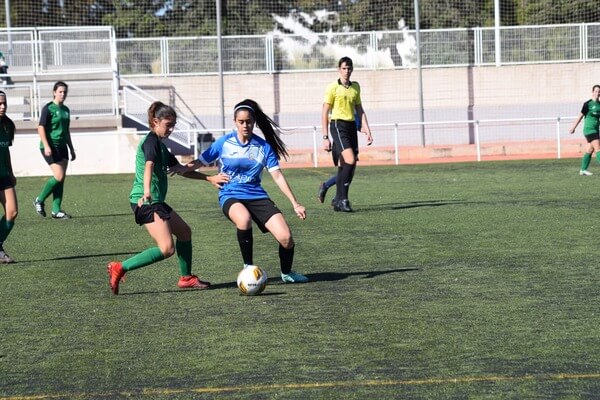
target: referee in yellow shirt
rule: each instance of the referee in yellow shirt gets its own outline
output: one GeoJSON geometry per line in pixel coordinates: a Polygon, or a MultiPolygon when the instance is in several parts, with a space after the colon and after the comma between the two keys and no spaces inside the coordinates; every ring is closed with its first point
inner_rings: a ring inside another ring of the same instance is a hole
{"type": "Polygon", "coordinates": [[[358,147],[357,126],[354,115],[361,123],[364,132],[367,136],[367,146],[372,143],[373,139],[366,115],[361,104],[360,85],[350,80],[353,69],[353,61],[348,57],[342,57],[338,63],[339,79],[327,86],[322,112],[323,147],[327,151],[332,151],[334,163],[338,166],[338,171],[336,183],[336,200],[333,205],[334,211],[353,212],[348,197],[348,191],[354,175],[359,152],[358,147]]]}

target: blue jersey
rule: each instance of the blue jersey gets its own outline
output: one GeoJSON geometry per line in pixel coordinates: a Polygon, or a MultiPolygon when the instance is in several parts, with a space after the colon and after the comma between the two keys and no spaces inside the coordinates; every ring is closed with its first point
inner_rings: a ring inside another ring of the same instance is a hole
{"type": "Polygon", "coordinates": [[[219,193],[219,200],[221,207],[228,199],[251,200],[268,198],[268,195],[261,185],[262,170],[265,168],[270,172],[280,169],[279,162],[276,154],[268,143],[262,138],[253,134],[249,142],[245,144],[240,143],[237,136],[237,132],[233,131],[219,138],[205,151],[200,155],[199,159],[204,165],[208,165],[218,160],[220,172],[229,175],[229,182],[223,185],[219,193]]]}

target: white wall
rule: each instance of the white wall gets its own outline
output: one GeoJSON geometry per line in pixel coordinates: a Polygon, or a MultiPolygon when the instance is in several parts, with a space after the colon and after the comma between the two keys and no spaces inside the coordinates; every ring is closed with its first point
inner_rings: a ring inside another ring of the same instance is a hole
{"type": "MultiPolygon", "coordinates": [[[[135,164],[135,156],[138,143],[143,136],[127,131],[119,131],[115,132],[98,132],[72,133],[72,139],[77,159],[69,164],[67,173],[75,175],[96,174],[133,173],[135,164]]],[[[43,158],[39,149],[39,136],[35,134],[18,134],[10,150],[13,168],[16,177],[33,176],[49,176],[51,172],[49,167],[43,158]]]]}

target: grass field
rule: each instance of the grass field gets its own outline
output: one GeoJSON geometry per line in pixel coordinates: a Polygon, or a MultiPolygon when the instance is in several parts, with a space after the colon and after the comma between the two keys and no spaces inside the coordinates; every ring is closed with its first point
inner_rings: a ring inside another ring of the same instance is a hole
{"type": "Polygon", "coordinates": [[[300,222],[267,175],[264,184],[286,215],[297,241],[295,269],[308,275],[312,282],[301,285],[283,285],[278,278],[277,246],[272,237],[255,232],[255,260],[271,277],[263,296],[241,297],[234,283],[241,264],[234,228],[218,210],[216,190],[206,183],[173,177],[167,200],[193,228],[195,273],[215,284],[207,291],[177,290],[178,269],[175,257],[128,274],[119,296],[110,295],[105,266],[111,259],[124,259],[152,245],[148,234],[134,223],[127,199],[132,177],[128,175],[67,177],[64,208],[75,216],[70,222],[38,218],[30,203],[46,178],[19,178],[20,215],[5,248],[19,263],[0,267],[0,399],[130,398],[138,399],[448,399],[560,399],[597,398],[600,388],[600,333],[598,253],[600,170],[593,177],[578,177],[579,160],[562,160],[468,163],[390,167],[359,167],[350,193],[356,213],[342,215],[315,201],[316,188],[332,169],[286,169],[286,176],[310,216],[300,222]]]}

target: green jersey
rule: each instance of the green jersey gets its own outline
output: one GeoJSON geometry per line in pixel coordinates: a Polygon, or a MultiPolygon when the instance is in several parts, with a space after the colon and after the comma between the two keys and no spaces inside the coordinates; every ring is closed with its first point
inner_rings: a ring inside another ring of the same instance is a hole
{"type": "Polygon", "coordinates": [[[11,146],[14,139],[15,130],[15,126],[12,120],[6,116],[0,120],[0,178],[4,178],[12,176],[12,167],[10,163],[10,158],[9,147],[11,146]]]}
{"type": "Polygon", "coordinates": [[[152,203],[164,202],[165,200],[168,188],[168,168],[179,163],[173,154],[171,154],[167,148],[157,135],[153,132],[149,132],[146,136],[140,143],[137,148],[135,165],[135,175],[132,189],[130,193],[130,203],[137,203],[144,194],[144,174],[146,162],[151,161],[154,163],[151,180],[150,191],[152,198],[152,203]]]}
{"type": "Polygon", "coordinates": [[[589,101],[585,102],[582,108],[581,113],[585,116],[583,127],[583,131],[584,135],[596,134],[600,132],[600,102],[596,101],[590,99],[589,101]]]}
{"type": "MultiPolygon", "coordinates": [[[[56,147],[61,147],[66,146],[70,138],[70,111],[68,107],[64,105],[59,105],[53,102],[49,102],[42,108],[39,125],[44,126],[47,140],[50,145],[56,147]]],[[[40,140],[40,149],[43,149],[43,144],[40,140]]]]}

